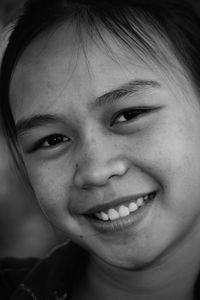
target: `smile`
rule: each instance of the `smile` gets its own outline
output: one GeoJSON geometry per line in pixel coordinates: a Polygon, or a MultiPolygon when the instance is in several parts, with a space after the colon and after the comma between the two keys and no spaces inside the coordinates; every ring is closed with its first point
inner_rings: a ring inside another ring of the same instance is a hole
{"type": "Polygon", "coordinates": [[[154,198],[155,194],[154,191],[153,193],[147,194],[145,196],[137,198],[137,199],[128,203],[111,208],[107,209],[108,210],[97,212],[92,216],[102,221],[111,221],[123,218],[127,216],[136,211],[143,206],[148,202],[154,198]]]}
{"type": "Polygon", "coordinates": [[[129,228],[133,228],[132,225],[136,229],[138,225],[150,215],[152,210],[151,209],[155,199],[159,191],[152,191],[154,192],[140,194],[133,196],[119,198],[106,204],[102,204],[97,206],[90,209],[85,216],[87,220],[97,232],[109,234],[109,233],[120,232],[129,228]]]}

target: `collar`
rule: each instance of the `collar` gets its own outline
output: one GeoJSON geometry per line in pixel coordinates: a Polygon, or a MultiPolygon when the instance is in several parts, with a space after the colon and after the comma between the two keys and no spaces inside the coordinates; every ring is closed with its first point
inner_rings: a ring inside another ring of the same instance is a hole
{"type": "Polygon", "coordinates": [[[71,242],[67,243],[63,244],[55,249],[45,258],[38,263],[36,265],[21,284],[11,298],[11,300],[42,300],[46,299],[51,300],[67,300],[72,291],[83,277],[86,269],[86,265],[89,258],[89,254],[71,242]]]}

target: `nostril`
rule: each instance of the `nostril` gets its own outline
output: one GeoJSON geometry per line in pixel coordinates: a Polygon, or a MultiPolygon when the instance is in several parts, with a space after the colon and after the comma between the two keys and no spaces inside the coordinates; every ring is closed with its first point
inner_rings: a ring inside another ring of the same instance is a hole
{"type": "Polygon", "coordinates": [[[89,184],[84,184],[81,186],[82,190],[89,191],[91,189],[91,185],[89,184]]]}
{"type": "Polygon", "coordinates": [[[115,160],[111,159],[110,161],[102,163],[97,162],[97,161],[92,164],[85,166],[87,165],[83,165],[80,167],[77,163],[76,168],[76,170],[74,178],[74,184],[79,188],[86,190],[88,190],[95,186],[104,186],[112,179],[116,177],[120,177],[127,173],[128,168],[128,164],[127,161],[121,159],[117,159],[115,160]]]}
{"type": "Polygon", "coordinates": [[[93,172],[87,169],[87,171],[85,172],[78,172],[77,176],[76,174],[75,182],[78,187],[85,190],[88,190],[95,186],[104,186],[106,183],[108,179],[108,177],[105,173],[101,172],[98,170],[96,170],[96,173],[93,172]]]}

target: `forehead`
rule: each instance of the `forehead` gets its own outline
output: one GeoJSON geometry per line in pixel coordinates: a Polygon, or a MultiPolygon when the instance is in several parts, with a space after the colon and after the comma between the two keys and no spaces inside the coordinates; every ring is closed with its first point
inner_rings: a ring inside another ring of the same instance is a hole
{"type": "MultiPolygon", "coordinates": [[[[137,79],[155,80],[159,78],[162,84],[168,83],[174,85],[179,80],[179,76],[185,73],[170,49],[164,47],[165,55],[171,63],[170,67],[165,64],[161,65],[152,60],[150,56],[142,56],[135,51],[132,51],[121,44],[111,35],[105,32],[103,34],[105,42],[103,44],[99,39],[93,40],[86,34],[82,36],[82,43],[74,28],[67,23],[45,33],[32,42],[23,54],[18,63],[11,84],[11,106],[14,116],[21,117],[21,114],[28,113],[34,113],[34,109],[47,110],[47,105],[52,108],[58,98],[62,100],[66,99],[83,99],[84,95],[87,99],[91,99],[109,91],[115,88],[115,85],[121,85],[132,78],[137,79]],[[175,70],[181,70],[178,76],[175,70]],[[173,65],[173,70],[169,68],[173,65]]],[[[158,37],[158,44],[161,42],[158,37]]],[[[185,76],[181,80],[186,80],[185,76]]],[[[187,85],[183,84],[184,88],[187,85]]]]}

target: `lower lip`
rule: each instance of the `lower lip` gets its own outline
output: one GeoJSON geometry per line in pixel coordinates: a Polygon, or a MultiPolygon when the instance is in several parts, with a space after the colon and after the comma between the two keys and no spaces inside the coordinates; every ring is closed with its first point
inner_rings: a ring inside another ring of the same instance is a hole
{"type": "Polygon", "coordinates": [[[157,192],[155,196],[152,200],[151,200],[146,203],[137,210],[129,215],[116,220],[110,221],[103,221],[93,218],[87,217],[88,221],[91,223],[95,230],[99,232],[100,233],[110,233],[121,231],[126,229],[132,226],[136,226],[140,223],[146,218],[149,213],[153,203],[157,194],[157,192]]]}

